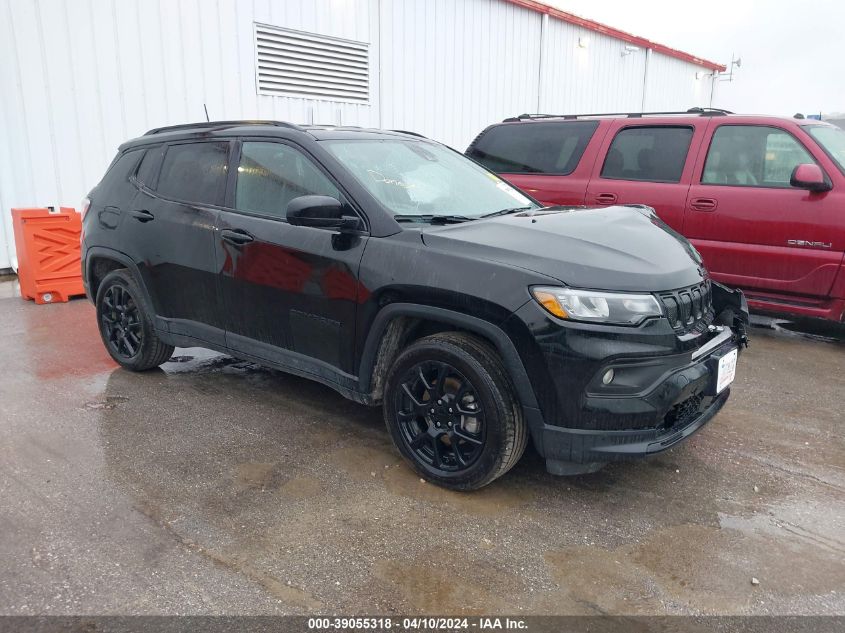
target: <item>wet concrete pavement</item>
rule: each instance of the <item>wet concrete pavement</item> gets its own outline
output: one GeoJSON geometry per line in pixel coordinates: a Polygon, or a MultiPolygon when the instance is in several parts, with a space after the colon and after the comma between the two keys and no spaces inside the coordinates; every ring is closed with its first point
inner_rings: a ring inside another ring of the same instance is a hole
{"type": "Polygon", "coordinates": [[[828,343],[762,327],[753,331],[752,346],[741,359],[733,396],[716,420],[685,444],[649,461],[614,465],[592,475],[566,479],[551,477],[530,451],[511,473],[480,492],[460,495],[420,482],[391,447],[378,410],[350,403],[326,387],[198,349],[179,349],[162,370],[135,375],[116,368],[99,342],[92,307],[82,299],[49,307],[6,297],[0,300],[0,561],[0,614],[334,613],[545,614],[845,614],[845,336],[828,343]]]}

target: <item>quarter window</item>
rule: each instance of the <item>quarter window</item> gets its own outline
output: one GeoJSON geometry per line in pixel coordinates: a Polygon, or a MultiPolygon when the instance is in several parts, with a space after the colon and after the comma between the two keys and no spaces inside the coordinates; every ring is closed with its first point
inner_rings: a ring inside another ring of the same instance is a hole
{"type": "Polygon", "coordinates": [[[527,173],[567,175],[575,169],[598,125],[598,121],[573,121],[569,122],[533,122],[499,125],[489,129],[467,150],[467,155],[479,162],[489,169],[499,173],[527,173]]]}
{"type": "Polygon", "coordinates": [[[143,150],[137,149],[130,150],[116,157],[112,164],[98,186],[98,190],[106,200],[118,198],[121,192],[128,182],[130,176],[135,169],[144,153],[143,150]]]}
{"type": "Polygon", "coordinates": [[[154,184],[155,168],[157,164],[157,160],[160,155],[161,146],[155,146],[147,149],[141,162],[136,174],[136,180],[145,186],[150,187],[154,184]]]}
{"type": "Polygon", "coordinates": [[[168,147],[162,165],[157,187],[157,192],[165,196],[184,201],[203,204],[219,204],[225,184],[229,142],[204,142],[179,144],[168,147]]]}
{"type": "Polygon", "coordinates": [[[805,148],[789,133],[782,129],[766,126],[721,125],[715,132],[708,152],[702,177],[702,184],[717,184],[738,186],[789,187],[791,174],[797,165],[815,162],[805,148]]]}
{"type": "Polygon", "coordinates": [[[624,129],[617,133],[610,147],[601,172],[601,177],[611,179],[674,183],[680,181],[694,129],[687,127],[653,127],[639,126],[624,129]]]}
{"type": "Polygon", "coordinates": [[[341,199],[341,194],[328,178],[305,156],[293,147],[281,143],[259,142],[243,142],[235,195],[235,208],[242,211],[278,217],[285,217],[288,203],[295,198],[307,195],[323,195],[341,199]]]}

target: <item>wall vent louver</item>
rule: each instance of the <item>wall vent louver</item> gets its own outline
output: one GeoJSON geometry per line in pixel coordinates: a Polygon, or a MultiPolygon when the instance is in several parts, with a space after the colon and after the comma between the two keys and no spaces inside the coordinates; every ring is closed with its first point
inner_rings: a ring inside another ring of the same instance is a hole
{"type": "Polygon", "coordinates": [[[335,38],[306,32],[280,28],[256,23],[254,27],[257,90],[259,94],[360,103],[369,103],[369,47],[367,43],[335,38]]]}

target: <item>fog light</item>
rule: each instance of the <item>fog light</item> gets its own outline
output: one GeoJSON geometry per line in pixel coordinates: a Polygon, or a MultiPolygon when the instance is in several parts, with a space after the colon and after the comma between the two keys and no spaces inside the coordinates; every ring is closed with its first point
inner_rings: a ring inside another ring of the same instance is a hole
{"type": "Polygon", "coordinates": [[[612,381],[614,377],[614,369],[611,368],[605,372],[602,378],[602,383],[605,385],[609,385],[612,381]]]}

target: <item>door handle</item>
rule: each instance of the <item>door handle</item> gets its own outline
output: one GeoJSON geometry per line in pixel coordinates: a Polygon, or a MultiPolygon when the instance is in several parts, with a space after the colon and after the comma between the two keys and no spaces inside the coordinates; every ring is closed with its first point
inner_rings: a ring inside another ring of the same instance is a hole
{"type": "Polygon", "coordinates": [[[229,230],[231,229],[225,229],[221,231],[222,239],[233,244],[239,245],[249,243],[254,241],[254,237],[246,231],[239,229],[229,230]]]}
{"type": "Polygon", "coordinates": [[[613,204],[617,201],[617,195],[613,193],[600,193],[596,195],[596,204],[608,205],[613,204]]]}
{"type": "Polygon", "coordinates": [[[708,212],[715,211],[717,207],[717,201],[712,198],[695,198],[691,200],[690,207],[698,211],[708,212]]]}
{"type": "Polygon", "coordinates": [[[153,214],[149,211],[145,209],[134,209],[129,211],[129,214],[140,222],[145,223],[154,220],[153,214]]]}

